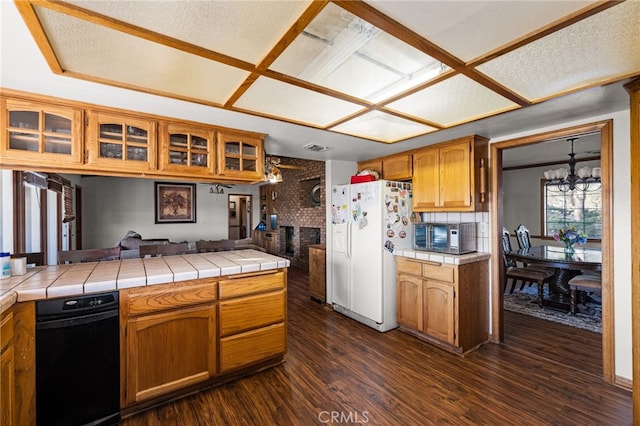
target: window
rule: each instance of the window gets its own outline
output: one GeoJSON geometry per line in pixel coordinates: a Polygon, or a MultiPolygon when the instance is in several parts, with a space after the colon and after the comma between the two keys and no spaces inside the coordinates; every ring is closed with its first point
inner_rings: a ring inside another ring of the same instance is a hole
{"type": "Polygon", "coordinates": [[[576,190],[564,192],[560,191],[558,185],[543,185],[542,193],[544,198],[543,202],[544,210],[543,218],[544,222],[543,227],[546,236],[552,236],[557,229],[573,226],[579,231],[585,234],[589,240],[600,240],[602,236],[602,206],[601,189],[600,187],[587,191],[576,190]]]}

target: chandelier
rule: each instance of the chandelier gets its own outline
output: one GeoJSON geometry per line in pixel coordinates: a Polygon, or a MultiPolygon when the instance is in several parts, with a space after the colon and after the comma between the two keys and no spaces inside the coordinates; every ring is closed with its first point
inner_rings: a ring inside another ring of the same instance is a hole
{"type": "Polygon", "coordinates": [[[546,180],[545,184],[550,191],[569,192],[577,190],[585,192],[598,190],[601,186],[601,169],[598,167],[581,167],[576,171],[575,167],[577,162],[575,158],[574,147],[574,142],[579,138],[571,138],[566,140],[571,143],[571,151],[568,155],[570,156],[568,163],[570,169],[563,168],[548,170],[543,173],[546,180]]]}

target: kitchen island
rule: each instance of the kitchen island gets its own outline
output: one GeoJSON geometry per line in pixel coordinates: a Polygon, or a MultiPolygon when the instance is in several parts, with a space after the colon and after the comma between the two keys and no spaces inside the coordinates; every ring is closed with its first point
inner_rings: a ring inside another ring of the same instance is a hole
{"type": "Polygon", "coordinates": [[[12,353],[13,390],[15,403],[11,415],[17,424],[34,424],[35,350],[35,307],[36,301],[118,290],[120,302],[120,408],[124,417],[153,405],[278,364],[286,351],[286,289],[288,260],[255,250],[232,251],[182,255],[140,259],[131,259],[29,268],[27,274],[0,280],[0,298],[3,322],[14,324],[12,339],[6,346],[12,353]]]}

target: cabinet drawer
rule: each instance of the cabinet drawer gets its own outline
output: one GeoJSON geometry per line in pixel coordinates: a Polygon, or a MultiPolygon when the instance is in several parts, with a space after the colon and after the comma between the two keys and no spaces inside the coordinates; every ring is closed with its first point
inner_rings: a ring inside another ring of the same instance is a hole
{"type": "Polygon", "coordinates": [[[275,356],[284,354],[286,347],[286,328],[284,323],[278,323],[270,326],[228,337],[220,339],[220,371],[222,373],[246,366],[275,356]]]}
{"type": "Polygon", "coordinates": [[[134,316],[146,313],[178,308],[186,306],[216,301],[217,297],[217,282],[212,280],[198,280],[196,281],[188,281],[178,284],[173,283],[153,286],[140,287],[125,291],[121,291],[121,307],[125,316],[134,316]]]}
{"type": "Polygon", "coordinates": [[[422,276],[422,263],[417,261],[413,261],[402,257],[397,257],[397,274],[403,273],[418,276],[422,276]]]}
{"type": "Polygon", "coordinates": [[[0,322],[0,351],[5,349],[6,346],[10,343],[13,338],[14,331],[13,312],[9,311],[8,313],[3,316],[0,322]]]}
{"type": "Polygon", "coordinates": [[[285,317],[286,295],[285,290],[281,290],[275,293],[262,294],[236,299],[221,302],[219,306],[220,310],[220,336],[222,337],[275,323],[284,321],[285,317]]]}
{"type": "Polygon", "coordinates": [[[229,277],[219,282],[221,299],[242,296],[250,294],[273,290],[284,289],[285,285],[285,272],[267,273],[260,273],[235,277],[229,277]]]}
{"type": "Polygon", "coordinates": [[[422,266],[422,276],[425,278],[441,281],[454,283],[455,279],[455,271],[454,267],[445,265],[435,265],[423,263],[422,266]]]}

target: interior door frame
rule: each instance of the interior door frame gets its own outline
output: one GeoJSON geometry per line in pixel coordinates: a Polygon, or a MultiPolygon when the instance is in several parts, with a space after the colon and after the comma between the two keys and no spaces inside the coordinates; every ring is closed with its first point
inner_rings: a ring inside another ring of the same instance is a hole
{"type": "MultiPolygon", "coordinates": [[[[252,223],[252,212],[251,210],[253,205],[252,200],[252,194],[237,194],[228,194],[227,201],[227,205],[228,207],[232,197],[237,197],[236,213],[238,217],[240,224],[232,227],[243,226],[246,230],[247,234],[245,238],[252,238],[252,231],[253,227],[252,223]]],[[[228,234],[229,236],[232,226],[228,221],[228,234]]],[[[227,208],[227,217],[229,217],[230,208],[227,208]]],[[[241,235],[240,230],[238,235],[241,235]]]]}
{"type": "Polygon", "coordinates": [[[491,253],[494,254],[491,259],[492,282],[491,287],[492,294],[491,298],[492,310],[491,320],[492,330],[490,341],[501,344],[504,340],[502,281],[504,274],[504,265],[500,254],[502,250],[501,239],[498,237],[503,226],[503,204],[502,185],[503,181],[502,164],[502,153],[504,149],[534,144],[554,139],[573,137],[600,132],[601,142],[602,223],[602,258],[608,260],[602,264],[602,352],[603,380],[613,384],[615,380],[614,355],[614,316],[613,245],[612,202],[613,164],[613,120],[606,120],[527,136],[490,144],[491,174],[491,253]]]}

